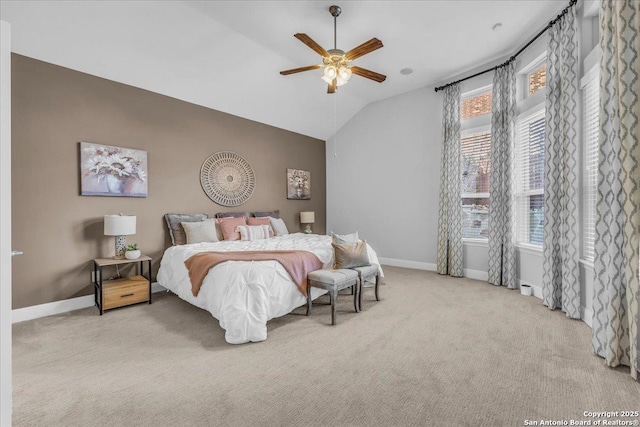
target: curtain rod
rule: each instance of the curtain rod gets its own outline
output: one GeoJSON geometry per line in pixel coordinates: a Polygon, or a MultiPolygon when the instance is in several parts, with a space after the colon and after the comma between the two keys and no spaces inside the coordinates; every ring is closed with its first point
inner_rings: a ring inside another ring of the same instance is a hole
{"type": "Polygon", "coordinates": [[[501,64],[469,76],[435,88],[435,92],[439,91],[453,85],[470,79],[497,69],[505,66],[514,61],[519,54],[520,54],[534,42],[550,28],[567,13],[569,9],[577,3],[577,0],[571,0],[569,4],[564,8],[560,14],[558,14],[556,18],[549,22],[549,24],[544,28],[520,49],[505,62],[501,64]]]}

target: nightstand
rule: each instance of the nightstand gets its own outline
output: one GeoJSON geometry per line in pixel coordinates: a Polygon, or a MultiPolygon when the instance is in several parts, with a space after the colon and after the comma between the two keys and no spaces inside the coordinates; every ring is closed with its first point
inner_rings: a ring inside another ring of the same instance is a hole
{"type": "Polygon", "coordinates": [[[121,307],[144,302],[152,303],[151,282],[152,282],[151,269],[152,258],[144,255],[135,260],[106,258],[94,259],[94,288],[95,304],[102,315],[105,310],[121,307]],[[123,265],[137,263],[137,275],[109,280],[103,280],[103,267],[123,265]],[[145,261],[147,264],[147,276],[144,275],[144,267],[145,261]]]}

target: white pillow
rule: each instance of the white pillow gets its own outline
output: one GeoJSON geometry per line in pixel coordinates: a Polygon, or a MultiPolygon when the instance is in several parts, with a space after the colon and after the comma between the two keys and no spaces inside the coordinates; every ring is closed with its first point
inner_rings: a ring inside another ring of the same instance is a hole
{"type": "Polygon", "coordinates": [[[256,226],[240,226],[236,227],[237,231],[240,232],[242,242],[243,241],[251,241],[269,238],[270,226],[268,225],[258,225],[256,226]]]}
{"type": "Polygon", "coordinates": [[[334,234],[336,233],[331,232],[332,238],[333,243],[340,244],[351,244],[359,242],[358,232],[356,230],[354,233],[342,235],[334,234]]]}
{"type": "Polygon", "coordinates": [[[185,231],[186,239],[186,243],[189,244],[204,242],[216,242],[220,240],[217,237],[214,219],[206,219],[199,222],[182,222],[180,223],[185,231]]]}
{"type": "Polygon", "coordinates": [[[284,222],[281,218],[277,218],[269,217],[271,224],[276,236],[279,236],[288,235],[289,233],[285,223],[284,222]]]}

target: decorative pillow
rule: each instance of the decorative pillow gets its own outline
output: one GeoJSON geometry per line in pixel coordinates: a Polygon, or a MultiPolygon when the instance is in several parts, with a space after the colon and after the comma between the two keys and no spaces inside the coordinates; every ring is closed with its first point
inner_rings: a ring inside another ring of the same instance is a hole
{"type": "Polygon", "coordinates": [[[255,226],[238,226],[237,228],[241,236],[241,240],[246,241],[251,241],[264,239],[268,239],[270,235],[270,225],[257,225],[255,226]]]}
{"type": "Polygon", "coordinates": [[[342,235],[339,235],[332,232],[331,234],[332,236],[332,242],[338,244],[355,243],[360,241],[358,236],[358,232],[356,230],[354,233],[342,235]]]}
{"type": "Polygon", "coordinates": [[[246,226],[245,217],[226,217],[219,219],[220,227],[222,231],[223,235],[225,241],[230,241],[239,240],[241,236],[237,229],[238,226],[246,226]]]}
{"type": "Polygon", "coordinates": [[[253,216],[256,217],[267,217],[280,218],[280,214],[279,210],[273,210],[275,211],[263,212],[253,212],[253,216]]]}
{"type": "Polygon", "coordinates": [[[276,236],[281,236],[290,234],[289,233],[287,227],[283,220],[279,218],[269,217],[270,222],[276,236]]]}
{"type": "Polygon", "coordinates": [[[215,218],[214,220],[216,231],[216,233],[218,241],[223,241],[224,239],[224,235],[223,235],[220,223],[220,219],[219,218],[215,218]]]}
{"type": "Polygon", "coordinates": [[[341,269],[358,267],[370,265],[369,254],[368,254],[366,241],[358,241],[360,242],[343,244],[332,243],[334,251],[334,269],[341,269]]]}
{"type": "Polygon", "coordinates": [[[248,219],[247,217],[247,223],[249,226],[266,225],[268,226],[269,230],[269,236],[272,237],[274,236],[274,232],[269,219],[268,217],[261,217],[257,218],[253,217],[249,217],[248,219]]]}
{"type": "Polygon", "coordinates": [[[218,218],[239,217],[247,217],[251,216],[251,213],[247,212],[220,212],[215,214],[215,217],[218,218]]]}
{"type": "Polygon", "coordinates": [[[200,222],[210,217],[206,214],[183,214],[169,213],[164,215],[170,234],[173,245],[181,245],[186,244],[187,241],[185,232],[181,222],[200,222]]]}
{"type": "Polygon", "coordinates": [[[199,222],[182,222],[181,224],[184,229],[186,236],[186,243],[189,244],[205,242],[215,242],[219,241],[216,232],[215,219],[206,219],[199,222]]]}

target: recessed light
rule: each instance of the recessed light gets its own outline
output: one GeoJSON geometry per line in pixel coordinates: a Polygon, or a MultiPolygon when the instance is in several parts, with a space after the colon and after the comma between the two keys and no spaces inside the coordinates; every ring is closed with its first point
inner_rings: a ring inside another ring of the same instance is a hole
{"type": "Polygon", "coordinates": [[[498,22],[499,23],[494,24],[492,28],[492,31],[497,31],[502,27],[502,23],[498,22]]]}
{"type": "Polygon", "coordinates": [[[408,75],[414,72],[412,68],[404,68],[400,70],[400,74],[404,75],[408,75]]]}

